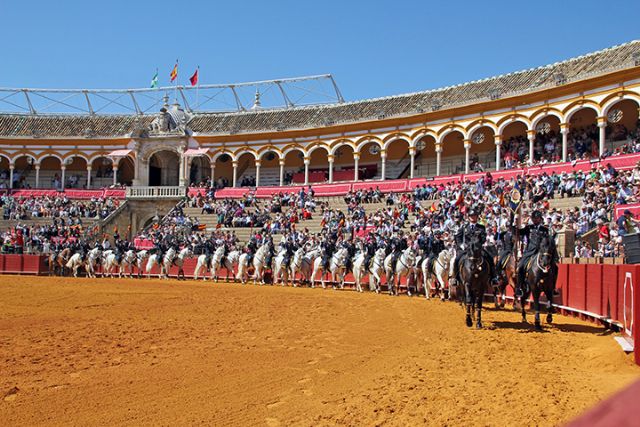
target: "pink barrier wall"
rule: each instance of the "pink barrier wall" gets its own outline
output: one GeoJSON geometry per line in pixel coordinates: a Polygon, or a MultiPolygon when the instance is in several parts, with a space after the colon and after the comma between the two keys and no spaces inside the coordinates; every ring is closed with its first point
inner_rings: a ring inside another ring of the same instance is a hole
{"type": "Polygon", "coordinates": [[[119,199],[124,199],[126,190],[124,189],[112,189],[106,188],[104,189],[67,189],[63,191],[59,191],[54,189],[20,189],[10,190],[12,196],[17,197],[42,197],[46,196],[53,197],[64,194],[71,199],[86,199],[108,197],[119,199]]]}

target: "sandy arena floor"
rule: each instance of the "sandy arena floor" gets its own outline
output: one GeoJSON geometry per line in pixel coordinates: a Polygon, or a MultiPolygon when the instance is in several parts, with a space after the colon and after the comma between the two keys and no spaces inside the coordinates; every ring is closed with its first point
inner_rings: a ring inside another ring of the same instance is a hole
{"type": "Polygon", "coordinates": [[[519,323],[519,315],[509,311],[485,310],[485,330],[466,329],[462,310],[457,304],[413,298],[334,291],[170,281],[49,278],[0,276],[0,425],[123,425],[346,425],[554,425],[571,418],[640,376],[640,371],[601,327],[556,315],[557,323],[540,334],[519,323]]]}

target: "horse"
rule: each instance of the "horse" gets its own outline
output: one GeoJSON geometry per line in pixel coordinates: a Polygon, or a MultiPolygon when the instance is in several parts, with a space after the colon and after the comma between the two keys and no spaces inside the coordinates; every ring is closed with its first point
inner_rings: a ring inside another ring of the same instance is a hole
{"type": "Polygon", "coordinates": [[[296,275],[299,271],[302,275],[302,280],[308,279],[308,275],[305,277],[302,266],[303,263],[303,259],[305,255],[303,247],[297,249],[294,253],[290,262],[289,269],[289,276],[291,277],[292,285],[296,288],[296,275]]]}
{"type": "Polygon", "coordinates": [[[163,279],[168,279],[168,266],[170,267],[171,264],[176,255],[176,250],[172,247],[167,250],[167,251],[162,260],[157,254],[153,254],[149,256],[146,267],[146,272],[149,279],[151,276],[151,271],[154,265],[158,265],[160,269],[159,277],[163,279]]]}
{"type": "Polygon", "coordinates": [[[48,260],[49,268],[49,275],[55,275],[57,270],[59,275],[64,276],[65,274],[65,267],[68,260],[71,254],[71,248],[65,248],[59,252],[54,252],[50,255],[48,260]]]}
{"type": "Polygon", "coordinates": [[[95,271],[100,259],[102,252],[102,248],[99,246],[97,246],[87,252],[85,261],[84,266],[87,276],[88,277],[93,278],[97,277],[95,271]]]}
{"type": "MultiPolygon", "coordinates": [[[[510,252],[496,260],[498,265],[500,263],[501,273],[498,283],[493,286],[494,303],[496,308],[504,307],[506,303],[506,292],[507,286],[510,286],[515,292],[517,276],[517,268],[514,252],[510,252]]],[[[517,310],[516,305],[514,300],[514,310],[517,310]]]]}
{"type": "Polygon", "coordinates": [[[168,272],[171,266],[171,264],[175,264],[178,268],[177,278],[179,281],[182,277],[182,280],[186,280],[183,267],[185,259],[192,257],[192,252],[189,246],[186,246],[181,250],[171,260],[167,257],[172,251],[170,249],[165,257],[164,262],[165,271],[168,272]]]}
{"type": "Polygon", "coordinates": [[[484,255],[483,246],[481,241],[478,236],[472,236],[466,253],[461,256],[459,267],[459,274],[464,291],[464,303],[466,307],[466,326],[471,327],[473,323],[472,318],[474,306],[476,310],[476,328],[482,328],[481,314],[483,298],[490,280],[490,276],[489,265],[484,255]]]}
{"type": "Polygon", "coordinates": [[[103,272],[103,276],[107,276],[112,277],[114,276],[114,271],[118,271],[118,276],[121,277],[120,270],[120,264],[118,263],[116,254],[112,250],[108,250],[103,253],[103,266],[104,264],[103,272]]]}
{"type": "Polygon", "coordinates": [[[229,281],[230,273],[232,277],[234,268],[237,264],[239,262],[240,252],[236,250],[229,252],[225,258],[224,255],[225,246],[219,246],[214,252],[211,258],[211,262],[210,267],[212,279],[217,281],[219,276],[218,275],[220,268],[224,267],[226,271],[225,281],[229,281]],[[222,260],[224,256],[224,261],[222,260]]]}
{"type": "Polygon", "coordinates": [[[284,258],[286,254],[286,250],[281,250],[274,259],[273,266],[273,282],[275,283],[280,282],[282,286],[285,286],[289,280],[289,269],[284,267],[284,258]]]}
{"type": "Polygon", "coordinates": [[[532,294],[535,313],[535,326],[536,330],[542,330],[540,319],[540,297],[543,292],[547,300],[547,314],[546,321],[550,324],[553,320],[553,314],[555,311],[552,302],[557,274],[556,267],[553,263],[555,248],[551,241],[550,237],[546,236],[541,239],[539,248],[536,254],[531,257],[525,268],[525,289],[520,301],[522,317],[522,321],[526,324],[525,304],[530,294],[532,294]]]}
{"type": "Polygon", "coordinates": [[[384,270],[383,266],[385,255],[385,250],[382,248],[376,250],[374,257],[370,261],[370,265],[367,270],[364,265],[365,255],[363,252],[359,252],[355,257],[353,264],[353,273],[357,292],[363,292],[362,284],[365,274],[369,274],[369,290],[379,294],[381,278],[384,270]]]}
{"type": "MultiPolygon", "coordinates": [[[[340,278],[341,288],[344,288],[344,274],[347,252],[346,248],[339,248],[333,255],[329,263],[328,271],[325,271],[322,265],[322,257],[317,257],[314,261],[313,271],[311,277],[311,287],[314,288],[317,275],[318,272],[321,272],[320,280],[322,288],[326,288],[324,275],[328,272],[330,273],[331,281],[334,282],[336,278],[340,278]]],[[[334,288],[335,290],[335,283],[334,288]]]]}
{"type": "Polygon", "coordinates": [[[364,264],[365,254],[362,252],[358,252],[355,257],[353,263],[353,274],[357,292],[363,292],[362,285],[361,287],[361,282],[364,276],[365,272],[365,268],[364,264]]]}
{"type": "Polygon", "coordinates": [[[390,254],[385,258],[384,265],[388,287],[389,295],[398,295],[398,290],[402,276],[408,276],[414,269],[415,260],[416,256],[412,248],[406,248],[398,258],[395,264],[395,272],[392,263],[393,254],[390,254]]]}
{"type": "Polygon", "coordinates": [[[455,258],[455,250],[452,248],[441,251],[439,255],[435,258],[430,266],[428,264],[429,258],[422,261],[421,266],[425,296],[426,300],[430,298],[430,292],[435,290],[435,295],[439,295],[441,300],[445,301],[445,291],[448,285],[448,281],[451,276],[453,276],[453,266],[455,258]]]}
{"type": "Polygon", "coordinates": [[[75,252],[69,259],[66,263],[65,266],[72,271],[73,275],[73,277],[78,277],[78,268],[85,265],[82,259],[81,253],[75,252]]]}
{"type": "Polygon", "coordinates": [[[143,272],[143,267],[150,256],[150,252],[146,250],[142,250],[136,253],[135,265],[137,269],[137,277],[141,279],[143,272]]]}
{"type": "Polygon", "coordinates": [[[265,284],[264,275],[264,271],[267,266],[266,263],[269,251],[271,248],[271,244],[267,242],[262,245],[256,252],[253,258],[254,275],[253,276],[254,284],[257,284],[258,278],[260,276],[260,285],[265,284]]]}
{"type": "Polygon", "coordinates": [[[129,277],[133,277],[133,266],[136,260],[136,252],[133,250],[129,250],[124,253],[120,264],[120,268],[119,272],[120,276],[126,275],[127,267],[129,271],[129,277]]]}

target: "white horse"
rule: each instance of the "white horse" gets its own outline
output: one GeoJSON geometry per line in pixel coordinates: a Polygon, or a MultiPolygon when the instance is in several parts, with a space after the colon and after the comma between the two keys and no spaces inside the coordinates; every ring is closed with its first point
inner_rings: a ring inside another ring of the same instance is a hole
{"type": "Polygon", "coordinates": [[[238,267],[236,275],[236,280],[240,281],[242,285],[247,283],[248,277],[248,267],[249,253],[244,253],[239,256],[238,263],[238,267]]]}
{"type": "Polygon", "coordinates": [[[120,266],[116,258],[116,254],[112,250],[108,250],[103,253],[103,276],[106,277],[106,276],[113,277],[114,275],[114,271],[118,271],[119,278],[120,276],[120,266]]]}
{"type": "Polygon", "coordinates": [[[137,272],[138,278],[142,277],[143,272],[145,263],[150,257],[150,253],[146,250],[142,250],[136,253],[135,265],[137,269],[137,272]]]}
{"type": "Polygon", "coordinates": [[[76,252],[69,259],[66,264],[66,268],[70,269],[73,273],[73,277],[78,277],[78,271],[79,267],[83,266],[84,264],[81,257],[81,254],[76,252]]]}
{"type": "Polygon", "coordinates": [[[224,255],[224,247],[220,246],[215,251],[211,258],[210,268],[212,277],[217,281],[219,277],[219,271],[223,266],[226,271],[226,276],[225,281],[228,281],[230,276],[233,276],[234,269],[238,262],[241,255],[239,251],[235,250],[228,253],[225,258],[224,255]],[[224,261],[222,260],[224,256],[224,261]]]}
{"type": "Polygon", "coordinates": [[[356,284],[356,287],[359,292],[363,292],[361,284],[366,273],[369,275],[369,290],[378,293],[380,292],[380,286],[384,272],[385,248],[380,248],[376,250],[373,258],[371,259],[369,269],[365,269],[364,262],[364,254],[360,254],[356,256],[356,260],[354,261],[353,272],[356,284]]]}
{"type": "MultiPolygon", "coordinates": [[[[339,279],[341,290],[344,286],[344,278],[346,266],[345,265],[347,254],[346,248],[339,248],[333,255],[330,261],[328,271],[330,274],[331,281],[334,283],[333,287],[335,288],[336,279],[339,279]]],[[[323,289],[325,289],[325,272],[322,263],[321,257],[317,257],[314,262],[313,272],[311,278],[312,288],[315,287],[315,283],[318,272],[321,272],[320,280],[323,289]]]]}
{"type": "Polygon", "coordinates": [[[406,248],[398,258],[395,264],[395,272],[392,265],[392,260],[393,254],[389,254],[385,259],[384,263],[388,286],[390,295],[397,295],[402,276],[407,276],[414,271],[415,258],[416,256],[412,248],[406,248]]]}
{"type": "Polygon", "coordinates": [[[455,257],[455,252],[453,248],[443,250],[434,261],[431,270],[428,269],[428,258],[422,261],[421,266],[425,296],[428,300],[430,297],[430,292],[433,291],[440,295],[441,300],[444,301],[445,297],[444,290],[449,278],[453,276],[453,268],[455,257]]]}
{"type": "Polygon", "coordinates": [[[257,284],[258,277],[260,277],[260,284],[265,284],[264,277],[264,271],[267,266],[266,262],[269,250],[270,250],[270,243],[265,243],[257,250],[253,258],[254,274],[253,279],[255,284],[257,284]]]}
{"type": "Polygon", "coordinates": [[[101,249],[98,245],[96,247],[87,252],[87,258],[85,262],[85,269],[88,277],[96,278],[95,272],[97,264],[101,254],[101,249]]]}
{"type": "Polygon", "coordinates": [[[366,272],[366,269],[364,265],[365,255],[363,252],[358,252],[355,257],[353,264],[353,268],[352,268],[357,292],[363,292],[362,285],[361,287],[361,282],[366,272]]]}
{"type": "Polygon", "coordinates": [[[171,267],[170,266],[174,259],[176,255],[176,250],[172,247],[168,249],[162,260],[159,258],[158,254],[153,254],[149,256],[146,267],[146,272],[149,279],[151,276],[151,271],[154,265],[158,265],[160,269],[159,277],[163,279],[168,279],[168,270],[167,266],[171,267]]]}
{"type": "MultiPolygon", "coordinates": [[[[192,257],[192,252],[189,246],[186,246],[171,259],[168,259],[166,255],[164,261],[165,267],[165,271],[168,272],[170,268],[172,263],[178,267],[178,271],[177,278],[179,281],[182,276],[182,280],[186,280],[183,268],[184,263],[185,259],[192,257]]],[[[168,256],[171,251],[170,249],[167,253],[168,256]]]]}
{"type": "Polygon", "coordinates": [[[288,283],[290,277],[289,274],[289,269],[284,267],[284,259],[286,254],[286,250],[282,249],[277,255],[274,260],[273,265],[273,284],[280,282],[283,287],[288,283]]]}
{"type": "Polygon", "coordinates": [[[122,259],[120,263],[120,267],[119,274],[122,276],[126,276],[127,270],[129,271],[129,277],[133,277],[133,267],[136,261],[136,252],[133,250],[127,250],[123,255],[122,259]]]}

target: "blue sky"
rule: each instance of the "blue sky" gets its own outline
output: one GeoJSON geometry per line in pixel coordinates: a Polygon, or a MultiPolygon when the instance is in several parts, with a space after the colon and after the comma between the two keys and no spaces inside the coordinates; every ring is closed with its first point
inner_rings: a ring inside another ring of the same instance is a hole
{"type": "Polygon", "coordinates": [[[201,69],[201,83],[225,83],[329,73],[334,75],[345,98],[351,100],[396,94],[434,88],[546,64],[639,38],[640,1],[620,1],[605,3],[594,1],[457,1],[346,1],[177,1],[22,1],[0,0],[2,55],[0,71],[0,87],[76,88],[108,88],[147,87],[155,69],[159,67],[161,85],[168,85],[168,76],[176,58],[180,59],[181,84],[199,64],[201,69]]]}

